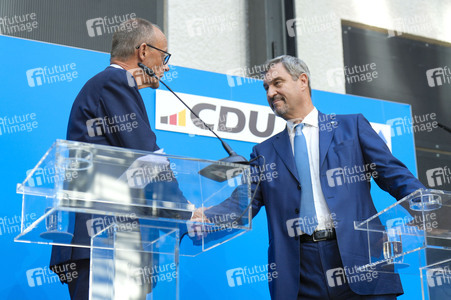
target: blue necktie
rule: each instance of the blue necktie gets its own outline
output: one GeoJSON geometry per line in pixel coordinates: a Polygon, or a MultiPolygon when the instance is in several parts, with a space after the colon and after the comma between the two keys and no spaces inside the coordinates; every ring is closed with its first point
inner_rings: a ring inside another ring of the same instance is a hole
{"type": "Polygon", "coordinates": [[[301,186],[301,194],[300,217],[302,220],[301,230],[305,233],[311,235],[317,226],[317,221],[313,195],[308,151],[305,137],[302,132],[304,126],[303,122],[295,127],[294,148],[294,154],[296,166],[297,168],[301,186]]]}

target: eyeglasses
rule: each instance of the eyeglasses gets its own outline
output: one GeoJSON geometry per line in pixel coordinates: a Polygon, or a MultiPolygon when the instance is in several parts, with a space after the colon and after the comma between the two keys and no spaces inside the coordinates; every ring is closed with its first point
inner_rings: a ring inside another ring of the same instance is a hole
{"type": "MultiPolygon", "coordinates": [[[[163,65],[166,65],[168,62],[171,56],[171,54],[165,51],[151,45],[146,43],[147,46],[157,50],[165,54],[165,56],[163,58],[163,65]]],[[[135,48],[138,49],[139,49],[141,45],[140,45],[135,48]]]]}

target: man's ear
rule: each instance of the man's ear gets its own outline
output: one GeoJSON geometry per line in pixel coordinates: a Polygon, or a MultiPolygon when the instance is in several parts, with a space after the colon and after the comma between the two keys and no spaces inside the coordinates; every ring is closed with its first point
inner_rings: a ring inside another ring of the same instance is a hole
{"type": "Polygon", "coordinates": [[[140,61],[144,61],[145,57],[146,59],[147,51],[148,51],[147,47],[143,42],[143,45],[142,43],[138,49],[137,48],[138,52],[138,58],[140,61]]]}
{"type": "Polygon", "coordinates": [[[298,80],[300,80],[302,84],[302,87],[304,87],[308,89],[308,84],[309,80],[307,79],[309,79],[306,73],[303,73],[299,76],[298,80]]]}

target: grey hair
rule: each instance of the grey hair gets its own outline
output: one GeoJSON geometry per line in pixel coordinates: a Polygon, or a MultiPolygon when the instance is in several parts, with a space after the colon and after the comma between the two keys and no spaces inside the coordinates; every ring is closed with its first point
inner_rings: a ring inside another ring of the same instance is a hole
{"type": "Polygon", "coordinates": [[[121,23],[117,31],[113,34],[112,43],[111,55],[111,59],[115,58],[120,59],[125,59],[129,57],[134,54],[135,48],[139,45],[143,43],[149,43],[153,42],[154,36],[154,27],[155,25],[148,21],[140,18],[133,18],[121,23]]]}
{"type": "Polygon", "coordinates": [[[306,63],[302,60],[296,57],[291,56],[287,55],[282,55],[269,60],[265,64],[265,73],[267,73],[270,68],[274,65],[280,63],[284,66],[288,73],[292,76],[293,80],[298,80],[300,75],[305,73],[308,78],[308,84],[310,96],[311,96],[310,72],[306,63]]]}

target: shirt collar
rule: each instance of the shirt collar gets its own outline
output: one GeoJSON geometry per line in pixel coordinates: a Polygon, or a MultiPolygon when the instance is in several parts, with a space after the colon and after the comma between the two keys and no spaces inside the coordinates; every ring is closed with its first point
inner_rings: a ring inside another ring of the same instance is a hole
{"type": "Polygon", "coordinates": [[[118,69],[124,69],[124,68],[120,66],[117,64],[112,63],[114,64],[110,64],[110,66],[118,69]]]}
{"type": "MultiPolygon", "coordinates": [[[[318,111],[315,106],[314,109],[305,117],[301,123],[303,123],[307,125],[307,126],[318,127],[318,111]]],[[[287,126],[290,134],[291,133],[294,131],[294,128],[297,124],[290,120],[287,121],[287,126]]]]}

